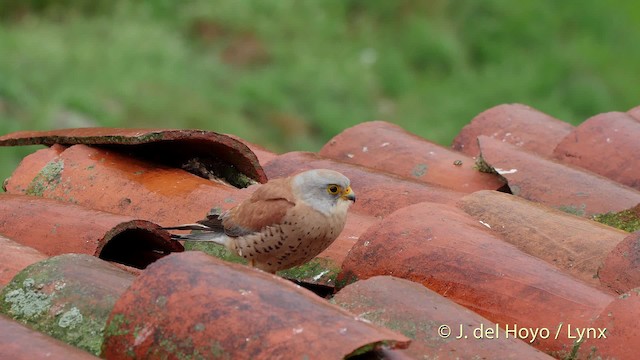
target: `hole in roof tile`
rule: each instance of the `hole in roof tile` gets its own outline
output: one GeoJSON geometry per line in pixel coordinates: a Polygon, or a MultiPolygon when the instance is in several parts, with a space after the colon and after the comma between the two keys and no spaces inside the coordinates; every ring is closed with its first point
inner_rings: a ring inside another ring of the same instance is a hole
{"type": "Polygon", "coordinates": [[[110,261],[141,269],[145,268],[156,260],[169,254],[171,250],[166,248],[164,241],[153,232],[146,229],[136,228],[124,230],[111,238],[101,251],[99,257],[104,260],[110,261]]]}

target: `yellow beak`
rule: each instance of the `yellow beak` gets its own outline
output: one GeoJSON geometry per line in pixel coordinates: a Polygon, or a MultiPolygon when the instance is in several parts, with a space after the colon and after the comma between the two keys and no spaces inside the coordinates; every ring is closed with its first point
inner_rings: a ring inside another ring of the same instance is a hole
{"type": "Polygon", "coordinates": [[[347,188],[343,190],[341,198],[345,200],[349,200],[355,202],[357,197],[349,185],[347,188]]]}

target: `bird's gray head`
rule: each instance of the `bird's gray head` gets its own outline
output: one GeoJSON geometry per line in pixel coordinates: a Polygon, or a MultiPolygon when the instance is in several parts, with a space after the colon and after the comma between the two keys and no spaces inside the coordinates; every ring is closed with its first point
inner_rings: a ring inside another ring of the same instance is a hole
{"type": "Polygon", "coordinates": [[[302,200],[322,213],[328,214],[334,211],[337,206],[346,210],[351,203],[355,201],[356,197],[350,186],[350,181],[347,177],[336,171],[325,169],[315,169],[300,173],[294,176],[292,180],[292,185],[293,189],[302,200]]]}

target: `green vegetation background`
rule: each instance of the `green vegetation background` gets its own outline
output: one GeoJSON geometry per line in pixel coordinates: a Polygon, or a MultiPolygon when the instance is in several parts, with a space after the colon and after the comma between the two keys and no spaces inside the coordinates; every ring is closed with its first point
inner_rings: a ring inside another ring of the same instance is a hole
{"type": "MultiPolygon", "coordinates": [[[[437,143],[449,145],[456,133],[478,113],[500,103],[520,102],[574,124],[603,111],[626,110],[640,104],[640,3],[632,0],[503,1],[499,0],[431,0],[427,1],[391,0],[156,0],[0,0],[0,134],[16,131],[91,126],[196,128],[232,133],[278,152],[293,150],[318,150],[327,140],[347,127],[367,120],[388,120],[437,143]]],[[[31,148],[0,148],[0,178],[8,177],[23,156],[35,150],[31,148]]]]}

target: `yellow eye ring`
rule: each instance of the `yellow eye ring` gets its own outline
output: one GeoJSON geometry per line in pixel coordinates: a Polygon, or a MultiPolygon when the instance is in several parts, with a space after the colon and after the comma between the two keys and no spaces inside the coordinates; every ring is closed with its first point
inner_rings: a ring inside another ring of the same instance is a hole
{"type": "Polygon", "coordinates": [[[334,195],[338,194],[341,190],[340,186],[336,185],[329,185],[327,188],[327,192],[330,194],[334,195]]]}

